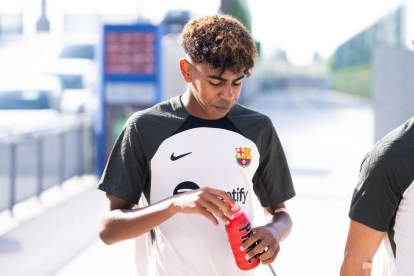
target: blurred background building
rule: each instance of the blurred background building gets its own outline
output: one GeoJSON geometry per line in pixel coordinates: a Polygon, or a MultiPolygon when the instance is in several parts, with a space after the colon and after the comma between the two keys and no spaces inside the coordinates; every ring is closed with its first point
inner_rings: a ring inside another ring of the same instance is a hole
{"type": "Polygon", "coordinates": [[[411,51],[413,44],[409,36],[413,34],[414,9],[412,3],[404,3],[370,26],[339,46],[329,61],[333,89],[360,96],[374,99],[374,108],[376,117],[375,130],[375,139],[378,141],[392,129],[400,125],[413,114],[412,102],[414,101],[414,95],[411,88],[413,84],[411,74],[413,55],[411,51]]]}
{"type": "MultiPolygon", "coordinates": [[[[185,92],[187,85],[182,79],[178,66],[179,60],[186,56],[181,46],[181,30],[189,19],[213,13],[230,14],[239,19],[252,34],[260,55],[252,75],[243,81],[240,103],[263,112],[271,118],[283,143],[298,194],[290,206],[296,227],[276,263],[276,270],[288,275],[303,275],[309,271],[318,271],[317,275],[334,275],[339,269],[348,223],[346,215],[362,158],[376,141],[414,115],[414,44],[414,1],[373,0],[323,1],[294,0],[287,2],[260,0],[169,1],[125,0],[110,1],[86,0],[16,0],[0,2],[0,275],[63,275],[116,274],[121,263],[126,275],[133,261],[127,243],[107,248],[97,239],[96,224],[104,195],[94,189],[112,147],[128,117],[138,111],[185,92]],[[309,243],[307,237],[314,237],[313,249],[320,247],[318,239],[326,239],[328,243],[314,254],[300,244],[309,243]],[[332,229],[331,237],[308,225],[317,223],[321,228],[332,229]],[[329,220],[322,220],[306,210],[320,210],[329,220]],[[298,258],[303,259],[303,266],[294,265],[298,258]],[[322,259],[329,264],[322,268],[318,265],[322,259]]],[[[258,270],[258,275],[268,275],[269,271],[264,267],[258,270]]],[[[259,214],[256,224],[261,223],[259,214]]]]}

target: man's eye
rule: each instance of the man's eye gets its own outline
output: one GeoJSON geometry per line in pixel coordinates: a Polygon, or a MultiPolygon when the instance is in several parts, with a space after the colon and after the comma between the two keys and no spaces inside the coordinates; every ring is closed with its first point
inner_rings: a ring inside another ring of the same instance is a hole
{"type": "Polygon", "coordinates": [[[238,82],[240,83],[233,83],[233,85],[237,86],[241,85],[242,82],[238,82]]]}
{"type": "Polygon", "coordinates": [[[218,86],[222,83],[221,82],[217,83],[217,84],[209,81],[210,84],[214,86],[218,86]]]}

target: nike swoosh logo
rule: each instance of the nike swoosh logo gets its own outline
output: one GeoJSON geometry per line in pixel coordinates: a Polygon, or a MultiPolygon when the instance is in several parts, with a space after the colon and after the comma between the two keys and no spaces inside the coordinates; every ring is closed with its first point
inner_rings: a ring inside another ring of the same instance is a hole
{"type": "Polygon", "coordinates": [[[174,151],[171,156],[171,161],[175,161],[181,158],[186,156],[187,155],[191,154],[192,152],[187,153],[182,155],[176,156],[174,156],[174,151]]]}

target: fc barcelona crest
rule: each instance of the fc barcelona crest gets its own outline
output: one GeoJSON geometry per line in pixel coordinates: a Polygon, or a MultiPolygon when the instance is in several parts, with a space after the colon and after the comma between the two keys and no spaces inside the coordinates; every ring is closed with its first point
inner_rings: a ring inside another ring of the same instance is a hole
{"type": "Polygon", "coordinates": [[[237,163],[244,168],[250,165],[252,157],[251,156],[251,149],[247,148],[236,148],[237,153],[236,158],[237,163]]]}

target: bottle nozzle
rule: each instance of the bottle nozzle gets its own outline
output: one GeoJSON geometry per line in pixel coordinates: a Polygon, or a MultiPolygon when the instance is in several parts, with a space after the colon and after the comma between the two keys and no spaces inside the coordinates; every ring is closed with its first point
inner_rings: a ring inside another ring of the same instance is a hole
{"type": "Polygon", "coordinates": [[[227,202],[225,200],[226,205],[230,208],[233,213],[235,213],[239,211],[240,209],[240,207],[237,203],[237,202],[232,206],[227,202]]]}

